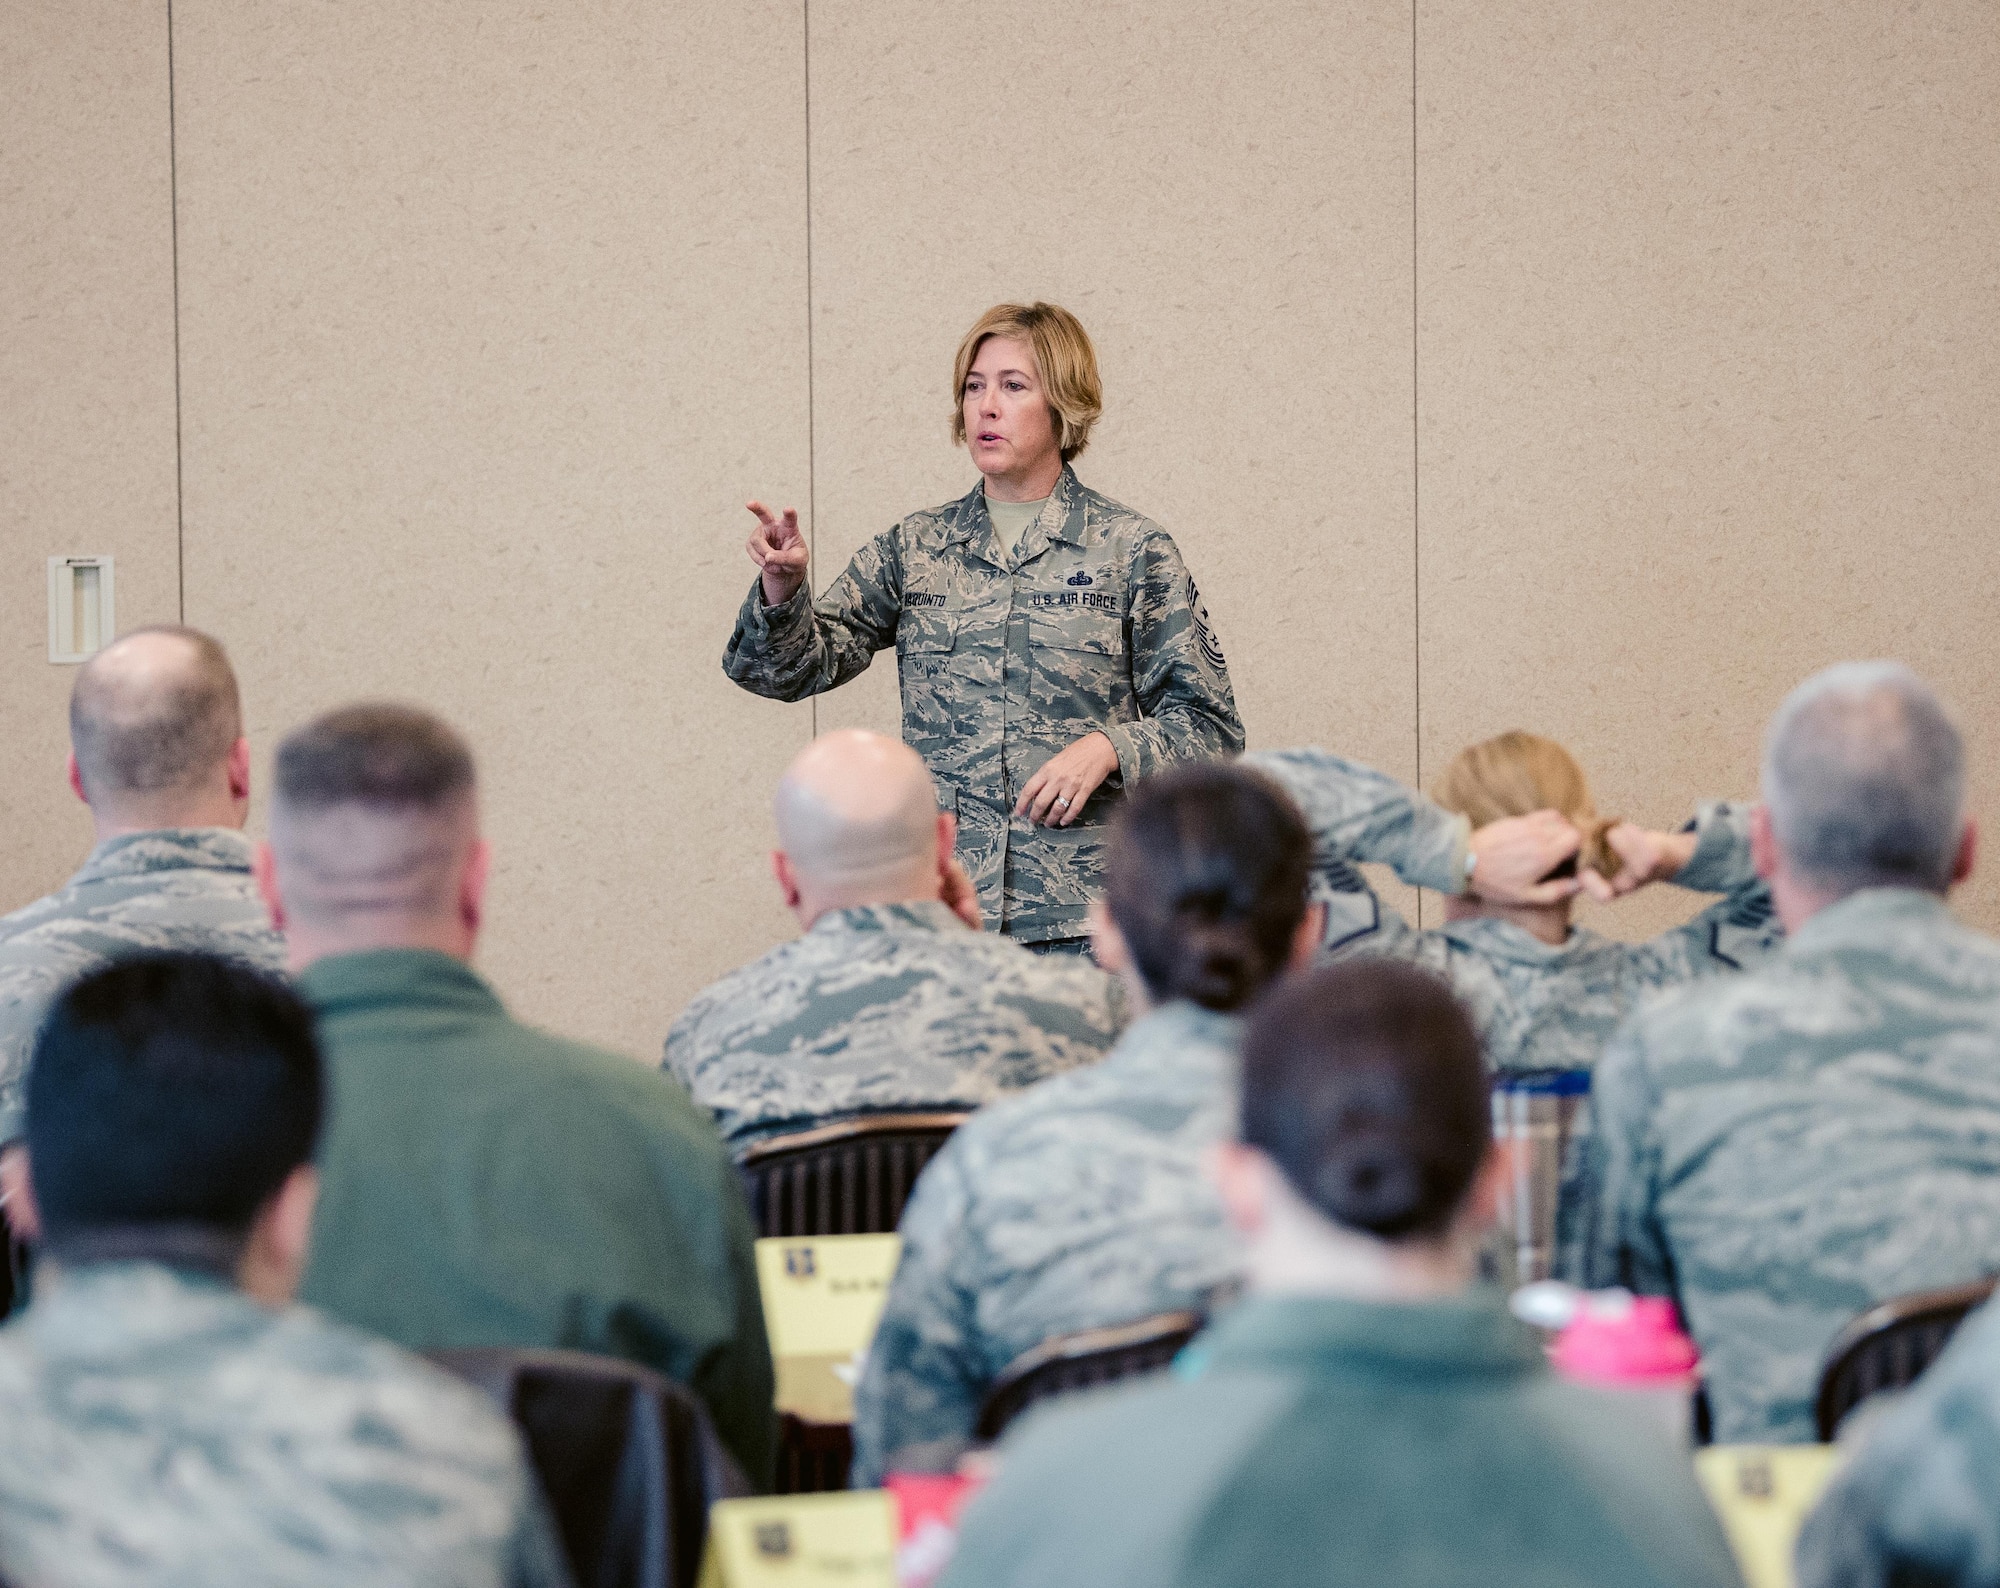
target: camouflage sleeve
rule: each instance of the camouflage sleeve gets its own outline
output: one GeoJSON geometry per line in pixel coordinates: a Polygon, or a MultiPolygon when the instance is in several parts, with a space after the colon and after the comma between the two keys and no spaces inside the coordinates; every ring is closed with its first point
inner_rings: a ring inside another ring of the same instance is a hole
{"type": "Polygon", "coordinates": [[[1879,1588],[1918,1583],[1974,1584],[2000,1582],[2000,1510],[1992,1501],[2000,1486],[2000,1424],[1995,1421],[1993,1361],[1996,1316],[1989,1307],[1964,1324],[1944,1356],[1896,1404],[1876,1415],[1863,1435],[1858,1450],[1828,1486],[1797,1538],[1796,1571],[1799,1588],[1879,1588]]]}
{"type": "Polygon", "coordinates": [[[540,1483],[531,1470],[526,1476],[524,1499],[512,1544],[508,1588],[575,1588],[555,1523],[545,1501],[540,1483]]]}
{"type": "Polygon", "coordinates": [[[754,579],[723,657],[724,674],[754,694],[794,702],[845,683],[866,669],[874,653],[894,643],[901,610],[900,526],[892,527],[861,548],[831,587],[814,603],[805,584],[787,602],[772,608],[763,604],[760,581],[754,579]]]}
{"type": "Polygon", "coordinates": [[[899,1453],[923,1446],[923,1464],[947,1468],[971,1442],[985,1387],[983,1370],[971,1347],[976,1335],[976,1289],[954,1273],[954,1256],[962,1249],[970,1200],[964,1167],[950,1142],[921,1175],[899,1225],[904,1248],[855,1397],[853,1488],[876,1487],[899,1453]]]}
{"type": "Polygon", "coordinates": [[[1142,719],[1101,726],[1117,752],[1120,773],[1126,787],[1172,763],[1238,753],[1246,742],[1223,653],[1207,621],[1206,609],[1171,537],[1158,529],[1142,538],[1133,579],[1129,620],[1131,671],[1142,719]]]}
{"type": "Polygon", "coordinates": [[[1607,1047],[1592,1076],[1591,1126],[1584,1172],[1596,1193],[1588,1227],[1577,1234],[1588,1288],[1626,1287],[1641,1294],[1677,1294],[1671,1257],[1655,1214],[1659,1149],[1652,1127],[1658,1108],[1658,1095],[1647,1068],[1647,1054],[1641,1030],[1642,1015],[1629,1019],[1607,1047]]]}
{"type": "Polygon", "coordinates": [[[1272,777],[1288,791],[1306,816],[1320,861],[1387,864],[1404,882],[1450,894],[1462,892],[1470,831],[1467,819],[1446,812],[1419,793],[1374,769],[1315,748],[1251,753],[1243,758],[1244,765],[1272,777]]]}
{"type": "Polygon", "coordinates": [[[1694,891],[1721,893],[1726,896],[1680,926],[1664,932],[1635,951],[1634,962],[1645,980],[1656,986],[1671,986],[1718,969],[1741,969],[1767,955],[1783,937],[1768,887],[1756,874],[1751,856],[1748,805],[1718,801],[1704,803],[1686,829],[1698,834],[1696,850],[1673,883],[1694,891]]]}

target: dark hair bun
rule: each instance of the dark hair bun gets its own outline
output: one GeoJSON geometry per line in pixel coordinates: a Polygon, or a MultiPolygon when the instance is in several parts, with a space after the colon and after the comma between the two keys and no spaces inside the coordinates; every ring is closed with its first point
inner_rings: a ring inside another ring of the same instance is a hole
{"type": "Polygon", "coordinates": [[[1227,1010],[1242,1005],[1269,980],[1273,969],[1244,922],[1199,924],[1184,928],[1170,947],[1173,962],[1170,979],[1178,995],[1208,1007],[1227,1010]]]}
{"type": "Polygon", "coordinates": [[[1426,1203],[1424,1177],[1407,1133],[1385,1126],[1371,1126],[1339,1138],[1315,1174],[1309,1193],[1311,1200],[1339,1224],[1380,1235],[1393,1236],[1409,1230],[1426,1203]]]}
{"type": "Polygon", "coordinates": [[[1107,903],[1148,991],[1156,1001],[1184,999],[1221,1012],[1248,1005],[1283,967],[1306,906],[1311,836],[1294,803],[1274,783],[1240,766],[1197,762],[1140,781],[1112,828],[1107,871],[1107,903]]]}

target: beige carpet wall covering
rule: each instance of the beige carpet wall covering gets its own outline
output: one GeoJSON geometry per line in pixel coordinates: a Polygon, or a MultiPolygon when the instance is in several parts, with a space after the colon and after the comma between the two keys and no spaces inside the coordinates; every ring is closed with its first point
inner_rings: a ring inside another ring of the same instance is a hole
{"type": "MultiPolygon", "coordinates": [[[[1840,656],[1901,655],[1951,692],[1975,740],[1975,808],[1990,813],[2000,760],[2000,96],[2000,14],[1989,0],[1620,6],[1549,0],[1510,5],[856,0],[461,5],[419,0],[0,0],[0,735],[0,908],[60,882],[90,841],[61,777],[68,670],[46,662],[45,558],[113,553],[121,628],[181,616],[222,636],[241,669],[260,776],[278,735],[312,711],[361,694],[420,699],[467,728],[481,754],[497,865],[483,964],[521,1014],[649,1058],[689,993],[790,930],[767,877],[769,785],[817,726],[895,726],[893,660],[815,707],[752,700],[716,664],[750,571],[743,499],[796,503],[809,518],[819,582],[901,512],[962,493],[975,476],[946,434],[952,346],[990,302],[1046,296],[1076,309],[1100,344],[1108,412],[1080,472],[1172,529],[1201,580],[1255,745],[1319,742],[1425,778],[1468,739],[1519,724],[1564,738],[1593,772],[1604,809],[1667,824],[1703,795],[1752,793],[1760,725],[1793,681],[1840,656]]],[[[1669,892],[1587,919],[1621,934],[1658,929],[1686,907],[1669,892]]],[[[2000,929],[2000,856],[1963,907],[2000,929]]]]}

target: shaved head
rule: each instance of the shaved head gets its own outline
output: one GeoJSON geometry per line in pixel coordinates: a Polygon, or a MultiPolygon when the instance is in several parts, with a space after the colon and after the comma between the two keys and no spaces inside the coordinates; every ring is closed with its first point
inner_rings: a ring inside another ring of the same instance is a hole
{"type": "Polygon", "coordinates": [[[473,758],[463,739],[443,721],[422,710],[393,704],[363,704],[330,712],[291,734],[278,750],[270,836],[286,912],[305,925],[355,930],[443,916],[454,908],[462,874],[478,839],[473,758]]]}
{"type": "Polygon", "coordinates": [[[899,741],[861,730],[840,730],[819,736],[794,759],[779,785],[773,802],[780,845],[803,882],[829,895],[874,891],[935,877],[938,836],[938,807],[935,787],[922,758],[899,741]]]}
{"type": "Polygon", "coordinates": [[[170,806],[176,797],[194,794],[214,781],[243,731],[238,685],[225,651],[212,637],[187,627],[163,626],[135,630],[95,654],[77,673],[70,703],[71,740],[82,790],[93,807],[170,806]]]}

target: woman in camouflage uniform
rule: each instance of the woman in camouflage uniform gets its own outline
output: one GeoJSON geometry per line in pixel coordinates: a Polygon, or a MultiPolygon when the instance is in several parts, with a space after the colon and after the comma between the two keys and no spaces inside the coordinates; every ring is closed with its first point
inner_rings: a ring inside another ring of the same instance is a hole
{"type": "Polygon", "coordinates": [[[1084,486],[1071,469],[1102,409],[1095,350],[1075,317],[1050,304],[992,308],[963,339],[956,360],[953,438],[969,446],[983,481],[960,500],[910,515],[868,543],[816,603],[807,587],[808,554],[793,508],[777,516],[756,501],[748,552],[759,568],[723,658],[728,677],[766,697],[797,701],[857,677],[881,648],[897,648],[904,740],[925,757],[959,826],[959,852],[990,922],[1030,946],[1082,948],[1086,904],[1100,883],[1105,826],[1128,787],[1171,763],[1233,753],[1245,742],[1222,653],[1174,540],[1156,523],[1084,486]]]}

